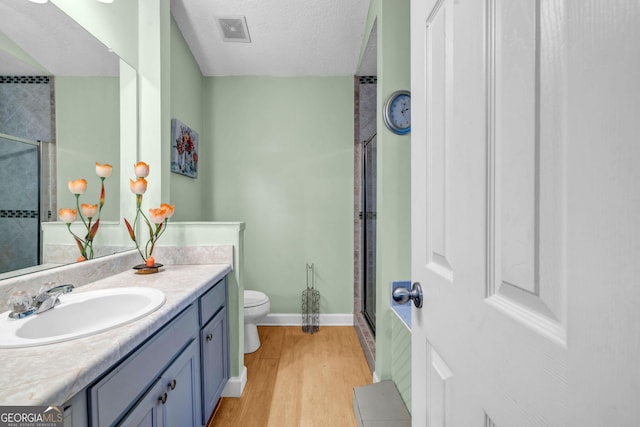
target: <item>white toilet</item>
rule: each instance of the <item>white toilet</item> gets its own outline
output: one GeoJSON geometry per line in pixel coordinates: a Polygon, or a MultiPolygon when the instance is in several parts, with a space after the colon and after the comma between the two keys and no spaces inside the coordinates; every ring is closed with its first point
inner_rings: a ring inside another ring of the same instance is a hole
{"type": "Polygon", "coordinates": [[[245,290],[244,293],[244,353],[253,353],[261,346],[256,324],[258,320],[267,315],[270,311],[270,301],[267,295],[259,291],[245,290]]]}

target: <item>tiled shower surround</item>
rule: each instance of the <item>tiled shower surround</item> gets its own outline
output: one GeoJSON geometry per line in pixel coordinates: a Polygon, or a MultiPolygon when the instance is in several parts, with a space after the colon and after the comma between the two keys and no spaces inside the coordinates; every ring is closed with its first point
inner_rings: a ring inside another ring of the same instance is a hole
{"type": "MultiPolygon", "coordinates": [[[[0,138],[0,237],[0,273],[36,265],[39,260],[39,221],[42,202],[50,202],[48,186],[44,183],[48,182],[50,173],[49,164],[39,165],[39,152],[37,146],[5,138],[0,138]],[[44,192],[40,192],[38,183],[41,170],[47,173],[43,185],[44,192]]],[[[46,141],[44,149],[45,154],[52,152],[51,145],[53,137],[52,82],[48,76],[0,76],[0,133],[24,140],[35,141],[46,141]]]]}
{"type": "Polygon", "coordinates": [[[0,138],[0,214],[0,267],[0,273],[32,266],[38,264],[38,246],[39,222],[38,217],[39,189],[37,180],[38,172],[38,150],[36,146],[0,138]]]}
{"type": "Polygon", "coordinates": [[[368,363],[371,370],[375,371],[375,338],[362,312],[364,291],[362,282],[364,254],[361,249],[363,245],[363,223],[364,219],[360,219],[359,214],[363,209],[362,202],[363,191],[362,184],[363,143],[376,133],[377,76],[361,76],[355,78],[355,128],[357,132],[355,139],[354,156],[354,215],[354,324],[368,363]]]}

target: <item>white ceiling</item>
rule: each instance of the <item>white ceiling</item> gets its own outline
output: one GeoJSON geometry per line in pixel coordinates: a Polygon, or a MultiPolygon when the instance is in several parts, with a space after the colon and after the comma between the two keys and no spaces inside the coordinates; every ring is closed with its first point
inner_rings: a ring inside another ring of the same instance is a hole
{"type": "MultiPolygon", "coordinates": [[[[358,74],[358,64],[370,0],[171,0],[171,11],[204,76],[248,75],[275,76],[341,76],[358,74]],[[223,42],[214,17],[245,16],[252,43],[223,42]]],[[[118,75],[118,58],[51,3],[41,5],[25,0],[1,0],[0,5],[0,33],[6,34],[54,75],[118,75]]],[[[0,50],[0,75],[43,74],[27,63],[11,61],[0,50]]]]}
{"type": "Polygon", "coordinates": [[[171,0],[171,11],[204,76],[247,75],[276,76],[343,76],[356,74],[370,0],[171,0]],[[252,43],[223,42],[214,17],[245,16],[252,43]]]}
{"type": "MultiPolygon", "coordinates": [[[[51,3],[43,4],[36,4],[26,0],[1,0],[0,5],[0,37],[4,34],[50,72],[50,74],[62,76],[117,76],[119,72],[119,62],[116,55],[108,51],[106,47],[51,3]]],[[[18,61],[12,56],[0,50],[0,75],[42,75],[43,71],[27,63],[18,61]]]]}

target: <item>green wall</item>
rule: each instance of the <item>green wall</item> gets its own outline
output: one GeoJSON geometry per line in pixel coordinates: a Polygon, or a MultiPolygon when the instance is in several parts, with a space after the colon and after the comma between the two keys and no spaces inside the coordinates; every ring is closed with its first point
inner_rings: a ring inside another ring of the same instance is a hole
{"type": "Polygon", "coordinates": [[[409,411],[411,411],[411,384],[411,332],[399,317],[392,313],[388,320],[387,325],[390,324],[391,330],[391,374],[389,378],[393,380],[399,392],[409,411]]]}
{"type": "MultiPolygon", "coordinates": [[[[198,65],[187,45],[175,21],[171,18],[171,80],[170,99],[171,117],[181,121],[199,134],[199,153],[200,159],[210,148],[207,143],[208,139],[204,133],[203,120],[203,78],[198,65]]],[[[170,174],[170,203],[177,205],[173,221],[197,221],[203,219],[202,205],[203,181],[203,173],[199,172],[196,179],[174,173],[170,174]]],[[[203,170],[208,170],[205,162],[203,170]]]]}
{"type": "MultiPolygon", "coordinates": [[[[391,133],[385,126],[380,112],[377,121],[377,210],[376,309],[377,313],[376,336],[376,376],[382,380],[391,379],[396,382],[408,407],[411,402],[410,378],[403,374],[407,355],[411,355],[411,342],[397,325],[398,320],[390,308],[390,282],[397,280],[410,280],[411,270],[410,189],[410,152],[411,134],[401,136],[391,133]]],[[[377,54],[378,73],[377,80],[377,110],[381,112],[388,97],[396,90],[410,90],[410,0],[371,0],[365,35],[370,33],[373,23],[377,22],[378,49],[377,54]]],[[[367,40],[363,40],[363,52],[367,40]]]]}
{"type": "Polygon", "coordinates": [[[80,203],[96,204],[99,200],[101,184],[95,172],[95,162],[108,163],[114,166],[113,175],[105,180],[105,203],[101,216],[102,220],[118,221],[119,217],[120,184],[119,177],[120,128],[119,124],[120,102],[120,88],[119,79],[114,77],[54,77],[55,94],[57,161],[57,208],[67,207],[76,208],[75,197],[68,191],[67,181],[85,177],[88,184],[86,193],[80,196],[80,203]]]}
{"type": "Polygon", "coordinates": [[[300,313],[300,295],[305,286],[306,274],[305,263],[315,263],[317,286],[321,294],[321,313],[353,313],[353,119],[354,115],[353,76],[342,77],[213,77],[205,79],[205,133],[214,145],[203,166],[211,169],[211,180],[203,194],[206,212],[213,212],[210,221],[246,221],[244,240],[245,268],[244,284],[246,288],[263,291],[270,296],[273,313],[300,313]]]}

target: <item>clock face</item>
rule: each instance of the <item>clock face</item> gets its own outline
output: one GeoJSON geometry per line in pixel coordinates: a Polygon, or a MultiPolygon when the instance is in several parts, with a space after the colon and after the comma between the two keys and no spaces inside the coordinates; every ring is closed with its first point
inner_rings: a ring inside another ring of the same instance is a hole
{"type": "Polygon", "coordinates": [[[391,102],[390,108],[390,117],[392,122],[398,127],[403,129],[410,127],[410,97],[407,95],[400,95],[391,102]]]}
{"type": "Polygon", "coordinates": [[[389,98],[385,106],[384,117],[385,123],[391,131],[397,134],[405,134],[410,131],[411,121],[410,92],[406,91],[399,91],[393,93],[389,98]]]}

